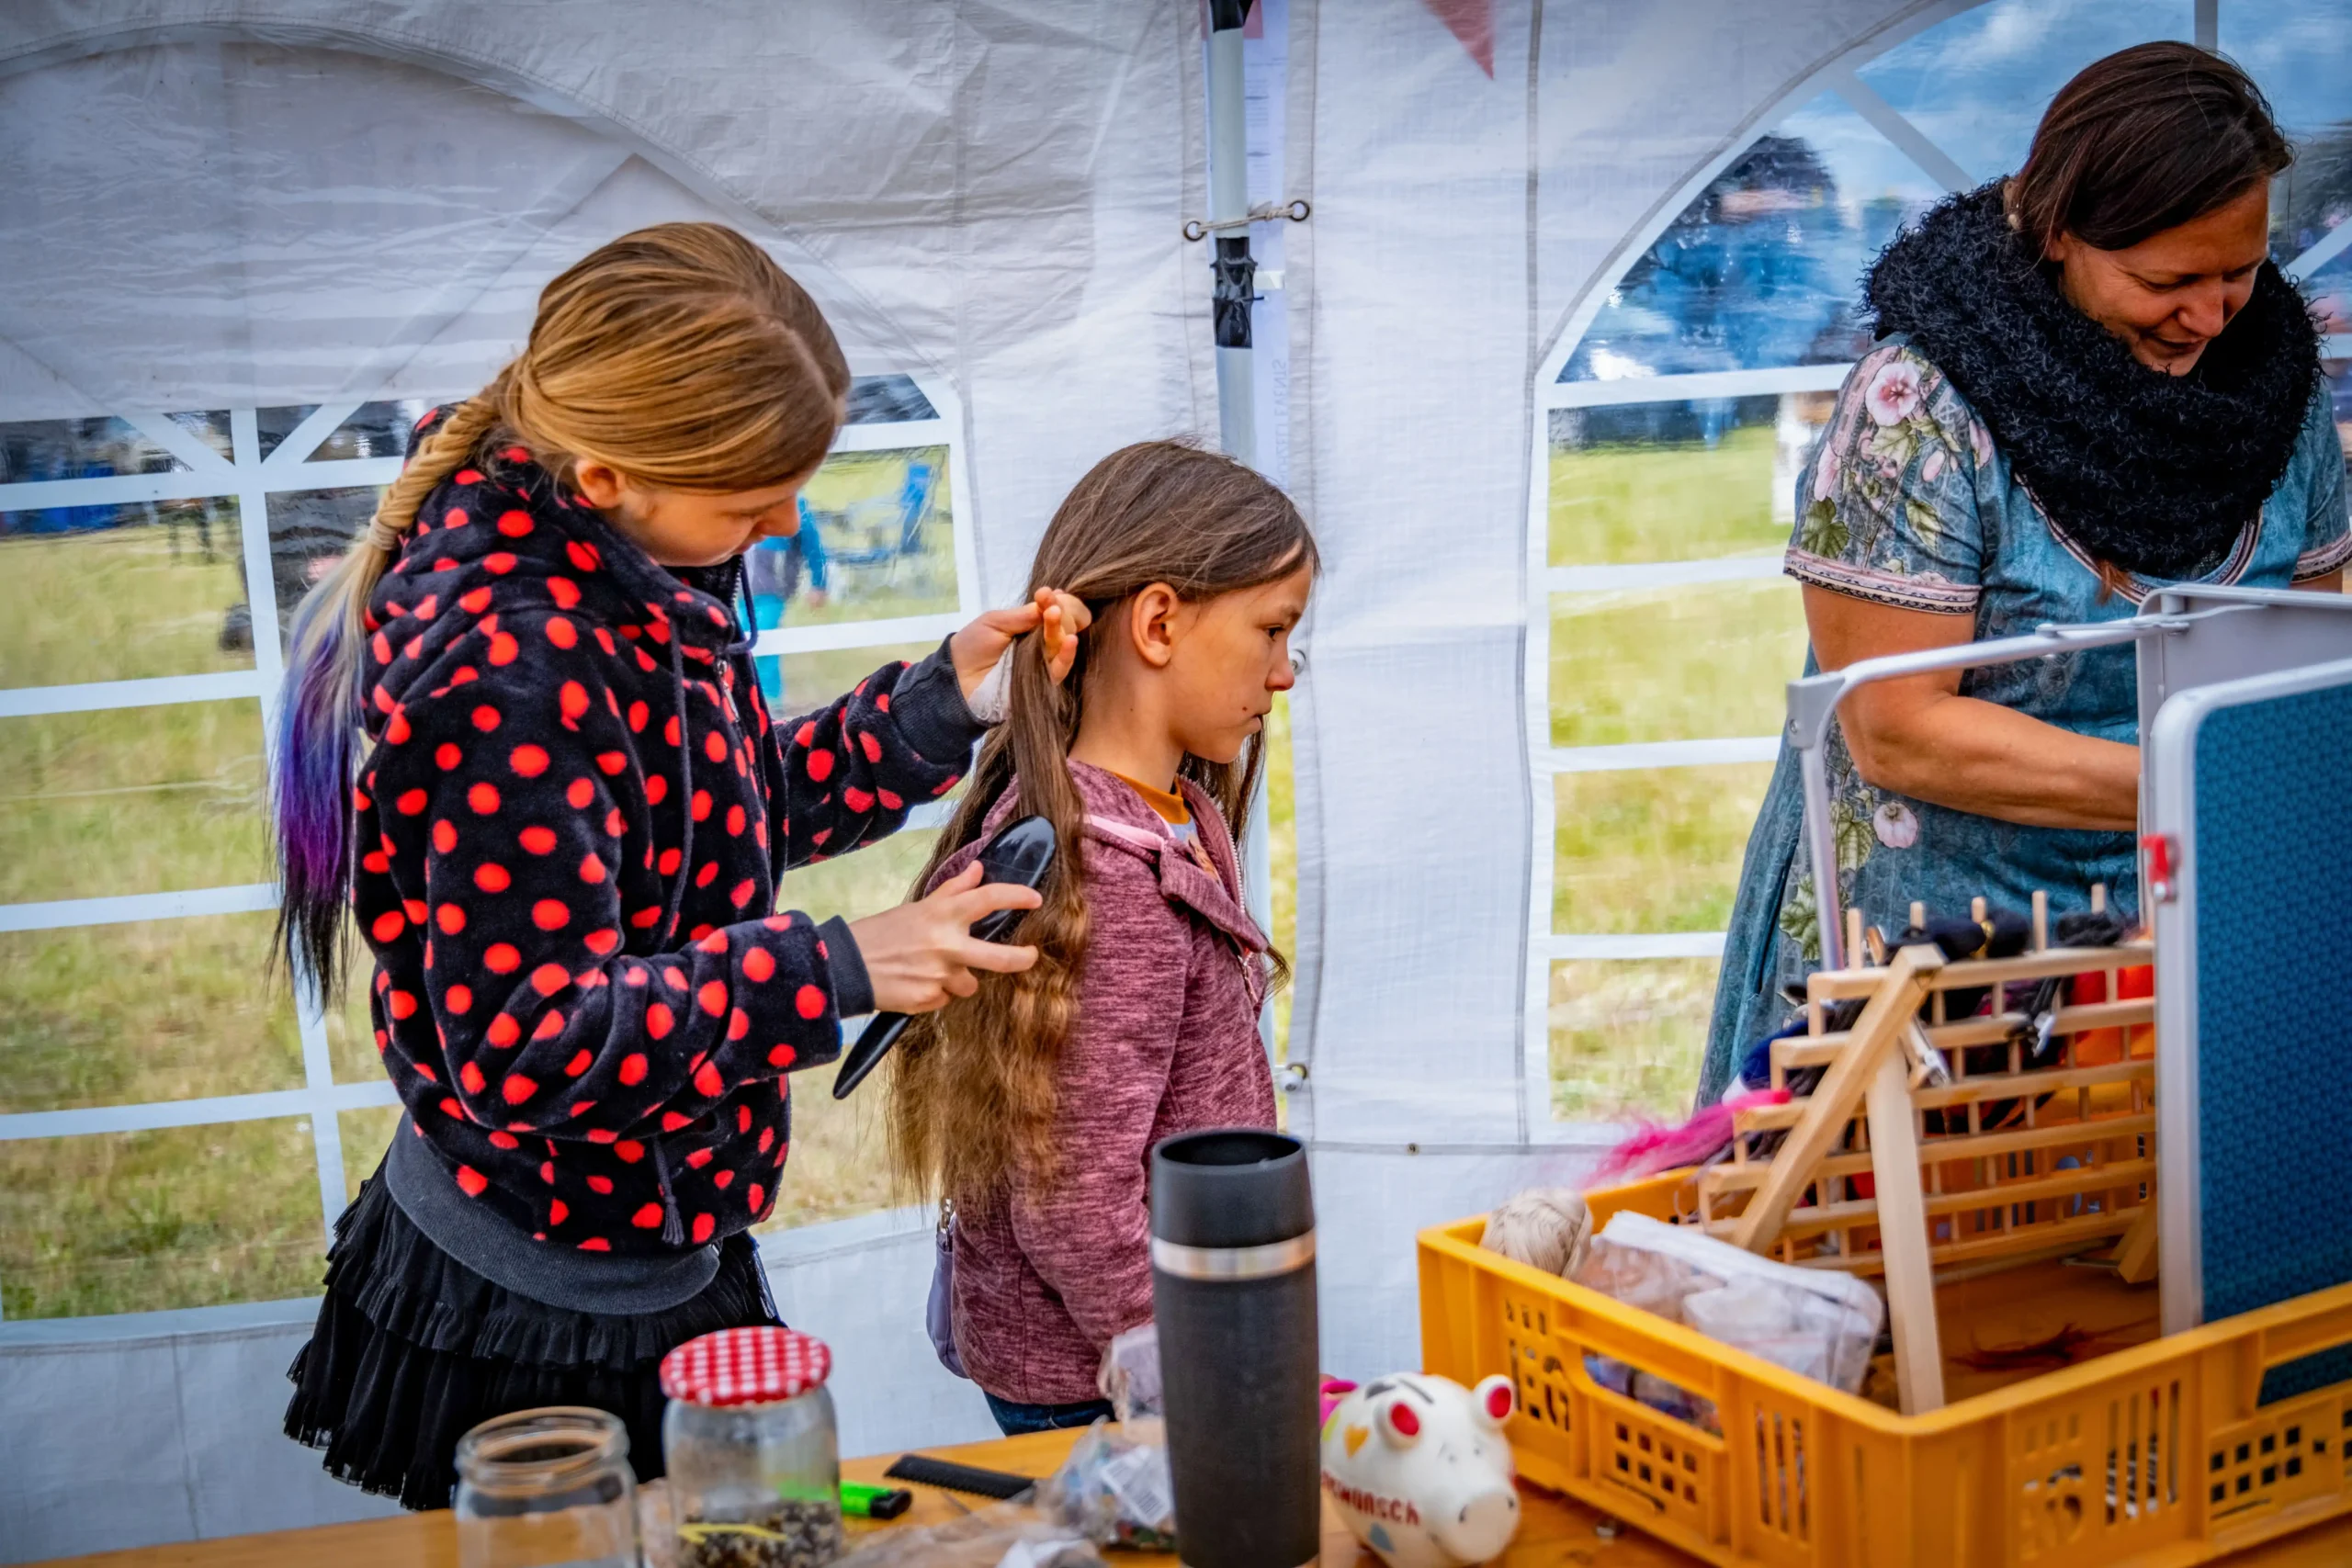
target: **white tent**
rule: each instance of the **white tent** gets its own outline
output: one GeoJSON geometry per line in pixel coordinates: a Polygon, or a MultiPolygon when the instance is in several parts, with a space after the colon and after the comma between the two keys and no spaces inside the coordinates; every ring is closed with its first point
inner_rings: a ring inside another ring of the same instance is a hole
{"type": "MultiPolygon", "coordinates": [[[[0,10],[0,552],[12,517],[138,514],[153,570],[208,571],[249,607],[243,645],[209,599],[188,624],[53,625],[0,671],[0,974],[82,967],[71,982],[9,978],[11,1011],[67,1020],[0,1038],[0,1560],[355,1517],[387,1506],[332,1483],[277,1427],[311,1303],[206,1284],[205,1219],[112,1172],[119,1150],[201,1182],[216,1139],[266,1140],[311,1218],[271,1280],[300,1279],[370,1148],[345,1147],[390,1100],[333,1017],[204,1012],[181,945],[267,921],[245,802],[189,817],[248,780],[303,532],[398,467],[374,441],[382,405],[470,390],[513,351],[539,284],[591,245],[646,221],[709,216],[750,231],[820,297],[874,400],[842,450],[899,456],[838,502],[842,529],[883,540],[845,612],[771,632],[761,649],[806,672],[819,656],[923,641],[1016,590],[1050,508],[1095,457],[1134,438],[1217,429],[1207,251],[1180,231],[1207,209],[1203,9],[1191,0],[451,5],[447,0],[23,0],[0,10]],[[68,1254],[107,1197],[162,1207],[119,1256],[77,1265],[68,1254]],[[187,857],[161,869],[105,852],[148,811],[187,857]],[[192,1280],[125,1313],[88,1280],[141,1268],[192,1280]],[[252,1037],[186,1071],[172,1063],[229,1017],[252,1037]],[[57,1063],[110,1049],[129,1062],[93,1088],[57,1063]],[[221,528],[237,547],[201,568],[183,524],[221,528]],[[945,519],[905,572],[888,538],[945,519]],[[64,792],[89,809],[69,821],[26,806],[64,792]],[[93,960],[122,942],[154,977],[93,960]],[[73,1020],[130,1032],[91,1048],[73,1020]]],[[[1645,318],[1657,254],[1764,137],[1801,140],[1849,186],[1836,209],[1835,293],[1859,266],[1865,222],[2009,168],[2047,92],[2090,58],[2148,36],[2217,38],[2267,81],[2298,133],[2352,118],[2344,1],[1813,0],[1613,5],[1592,0],[1265,0],[1250,24],[1252,199],[1310,201],[1307,221],[1258,225],[1261,457],[1305,504],[1327,552],[1294,708],[1298,985],[1284,1073],[1290,1126],[1315,1148],[1326,1365],[1353,1374],[1419,1364],[1412,1233],[1584,1160],[1626,1083],[1577,1087],[1591,1041],[1672,1039],[1685,1064],[1723,919],[1720,818],[1749,811],[1777,726],[1750,693],[1686,714],[1601,700],[1636,671],[1586,633],[1692,584],[1762,628],[1700,657],[1757,667],[1768,699],[1794,666],[1769,504],[1804,404],[1843,372],[1834,332],[1788,350],[1645,318]],[[1592,429],[1628,448],[1764,468],[1724,508],[1762,517],[1734,537],[1706,502],[1606,546],[1578,543],[1592,429]],[[1706,886],[1677,893],[1677,864],[1709,853],[1706,886]]],[[[847,1451],[987,1436],[979,1397],[936,1369],[918,1323],[931,1254],[924,1215],[880,1211],[763,1238],[784,1314],[833,1342],[847,1451]]],[[[121,568],[107,530],[65,524],[65,571],[0,573],[1,618],[29,626],[100,599],[74,573],[121,568]]],[[[2349,193],[2291,254],[2314,279],[2342,272],[2349,193]]],[[[1797,231],[1780,186],[1758,210],[1797,231]]]]}

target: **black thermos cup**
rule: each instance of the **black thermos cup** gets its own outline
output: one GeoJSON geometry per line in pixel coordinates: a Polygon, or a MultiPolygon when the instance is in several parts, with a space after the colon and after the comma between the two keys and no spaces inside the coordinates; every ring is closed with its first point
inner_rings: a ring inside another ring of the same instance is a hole
{"type": "Polygon", "coordinates": [[[1313,1206],[1305,1149],[1298,1140],[1277,1133],[1238,1129],[1202,1132],[1166,1139],[1153,1149],[1151,1191],[1155,1305],[1180,1558],[1185,1568],[1300,1568],[1317,1559],[1319,1544],[1318,1347],[1313,1206]]]}

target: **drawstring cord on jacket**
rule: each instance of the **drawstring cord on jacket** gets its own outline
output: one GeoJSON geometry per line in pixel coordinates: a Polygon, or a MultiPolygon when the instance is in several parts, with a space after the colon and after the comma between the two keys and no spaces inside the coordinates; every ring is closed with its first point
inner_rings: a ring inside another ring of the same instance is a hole
{"type": "Polygon", "coordinates": [[[693,872],[694,810],[688,696],[678,623],[668,621],[670,661],[678,728],[679,802],[683,825],[678,871],[669,894],[663,924],[656,951],[666,949],[674,939],[681,914],[684,896],[693,872]]]}
{"type": "MultiPolygon", "coordinates": [[[[673,620],[669,626],[670,660],[678,724],[679,799],[683,827],[678,872],[668,898],[663,927],[655,951],[665,950],[673,940],[682,909],[684,895],[693,873],[692,858],[694,828],[692,767],[686,691],[679,626],[673,620]]],[[[662,1140],[657,1135],[651,1142],[663,1213],[661,1240],[667,1246],[683,1246],[686,1236],[674,1196],[662,1140]]]]}
{"type": "Polygon", "coordinates": [[[651,1141],[658,1181],[662,1196],[663,1214],[661,1239],[664,1245],[674,1247],[683,1245],[686,1238],[679,1210],[673,1195],[673,1185],[662,1141],[658,1137],[651,1141]]]}
{"type": "MultiPolygon", "coordinates": [[[[684,821],[678,874],[669,894],[659,947],[666,948],[674,938],[682,909],[684,895],[693,873],[694,822],[689,698],[684,660],[681,623],[665,615],[676,719],[679,727],[679,799],[684,821]]],[[[752,637],[729,642],[721,651],[729,658],[746,651],[756,642],[756,615],[752,615],[752,637]]],[[[723,602],[731,604],[746,580],[738,558],[734,582],[723,602]]]]}

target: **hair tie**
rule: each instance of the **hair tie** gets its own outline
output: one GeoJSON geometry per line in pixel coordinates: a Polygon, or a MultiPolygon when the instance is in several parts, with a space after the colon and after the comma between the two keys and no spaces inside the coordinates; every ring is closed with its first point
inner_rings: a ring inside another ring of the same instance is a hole
{"type": "Polygon", "coordinates": [[[1012,656],[1012,649],[1008,648],[967,701],[967,705],[973,717],[984,726],[993,727],[1003,722],[1009,712],[1012,656]]]}
{"type": "Polygon", "coordinates": [[[367,532],[367,541],[370,547],[388,555],[397,556],[403,549],[404,532],[391,527],[379,518],[371,518],[367,532]]]}

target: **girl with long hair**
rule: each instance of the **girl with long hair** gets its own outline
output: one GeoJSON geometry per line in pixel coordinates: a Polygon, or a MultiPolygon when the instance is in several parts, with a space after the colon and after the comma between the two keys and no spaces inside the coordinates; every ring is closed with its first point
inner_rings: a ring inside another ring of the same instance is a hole
{"type": "Polygon", "coordinates": [[[983,729],[966,702],[1018,634],[1082,626],[1084,607],[1050,592],[977,620],[916,666],[888,665],[826,708],[796,721],[770,719],[736,613],[744,548],[797,525],[797,496],[836,437],[851,378],[812,299],[747,239],[714,224],[669,224],[624,235],[547,286],[526,349],[480,395],[428,415],[365,535],[294,616],[273,784],[284,947],[295,971],[331,998],[346,977],[345,910],[368,944],[375,1043],[405,1111],[381,1168],[338,1223],[314,1336],[294,1362],[288,1433],[323,1450],[332,1474],[419,1508],[447,1505],[458,1438],[484,1418],[531,1405],[590,1404],[623,1418],[639,1475],[661,1474],[659,1358],[705,1331],[775,1321],[748,1229],[773,1210],[790,1142],[786,1072],[833,1059],[842,1015],[929,1010],[975,987],[969,970],[1021,971],[1035,953],[969,939],[973,919],[1037,902],[1028,890],[944,881],[930,898],[853,923],[775,911],[784,870],[872,843],[956,784],[983,729]]]}
{"type": "Polygon", "coordinates": [[[911,1024],[897,1054],[890,1115],[894,1155],[903,1179],[954,1204],[952,1303],[956,1350],[1006,1433],[1082,1424],[1109,1409],[1097,1396],[1097,1365],[1113,1337],[1151,1318],[1147,1156],[1159,1139],[1211,1126],[1273,1127],[1276,1110],[1257,1013],[1287,969],[1244,908],[1235,840],[1264,769],[1262,723],[1276,695],[1295,683],[1288,639],[1305,611],[1319,558],[1305,520],[1283,491],[1234,460],[1178,443],[1153,441],[1114,452],[1082,479],[1051,521],[1035,557],[1031,585],[1058,584],[1093,613],[1066,683],[1047,665],[1048,631],[1024,635],[1012,646],[1007,721],[985,741],[967,795],[916,890],[951,886],[998,828],[1014,817],[1045,816],[1064,849],[1012,937],[1040,955],[1025,971],[983,977],[976,992],[911,1024]]]}

